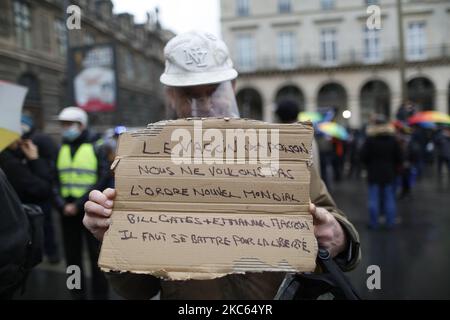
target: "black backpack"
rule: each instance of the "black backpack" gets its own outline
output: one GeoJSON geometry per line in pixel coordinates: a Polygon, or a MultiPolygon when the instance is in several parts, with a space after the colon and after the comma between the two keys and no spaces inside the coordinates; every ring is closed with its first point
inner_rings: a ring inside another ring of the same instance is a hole
{"type": "Polygon", "coordinates": [[[3,171],[0,168],[0,299],[6,299],[11,298],[16,291],[21,288],[24,290],[26,279],[31,269],[42,261],[43,233],[43,216],[42,212],[38,206],[28,205],[22,205],[17,195],[8,181],[3,171]]]}

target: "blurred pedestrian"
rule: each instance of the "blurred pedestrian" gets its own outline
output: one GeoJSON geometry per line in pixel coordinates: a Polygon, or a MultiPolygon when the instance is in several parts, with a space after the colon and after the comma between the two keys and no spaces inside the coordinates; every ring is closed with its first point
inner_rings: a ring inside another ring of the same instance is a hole
{"type": "Polygon", "coordinates": [[[378,114],[374,125],[367,126],[367,139],[362,148],[361,153],[361,159],[367,169],[368,177],[368,202],[370,222],[368,227],[375,230],[379,225],[378,221],[380,212],[380,201],[384,206],[384,212],[386,216],[386,223],[388,228],[394,227],[396,218],[396,201],[395,182],[398,171],[402,163],[402,155],[400,146],[394,135],[394,128],[389,124],[384,116],[378,114]]]}
{"type": "MultiPolygon", "coordinates": [[[[55,165],[58,149],[56,145],[50,136],[41,132],[36,128],[35,123],[32,117],[28,115],[22,115],[21,121],[22,133],[22,139],[30,139],[36,146],[41,159],[45,161],[45,164],[49,171],[49,182],[53,189],[56,178],[56,169],[55,165]]],[[[37,203],[44,213],[44,252],[49,262],[53,264],[59,263],[60,259],[59,249],[57,243],[52,212],[53,197],[49,196],[48,198],[37,203]]]]}
{"type": "Polygon", "coordinates": [[[0,153],[0,168],[2,168],[11,184],[15,190],[21,201],[23,203],[36,205],[51,198],[51,176],[50,169],[44,159],[39,154],[37,146],[30,139],[18,139],[0,153]]]}
{"type": "Polygon", "coordinates": [[[399,196],[399,199],[402,199],[406,197],[410,196],[411,192],[412,184],[412,173],[413,175],[412,167],[413,159],[410,147],[411,135],[404,131],[405,130],[400,130],[397,134],[397,140],[399,144],[402,151],[403,158],[403,162],[401,168],[399,183],[401,188],[399,196]]]}
{"type": "Polygon", "coordinates": [[[315,131],[315,140],[317,144],[319,152],[319,159],[320,173],[323,180],[328,189],[331,189],[330,178],[330,172],[332,165],[334,154],[332,139],[330,136],[324,134],[319,131],[315,131]]]}
{"type": "Polygon", "coordinates": [[[438,176],[441,177],[442,173],[442,166],[447,167],[447,172],[450,177],[450,128],[444,128],[438,132],[435,138],[436,143],[437,159],[437,168],[438,176]]]}
{"type": "Polygon", "coordinates": [[[358,128],[351,130],[349,145],[349,149],[348,153],[349,161],[350,166],[348,174],[348,178],[352,179],[354,176],[358,180],[361,176],[361,163],[360,156],[362,147],[364,143],[364,136],[358,128]]]}
{"type": "Polygon", "coordinates": [[[414,178],[414,182],[416,178],[421,177],[423,172],[425,163],[426,145],[427,144],[426,139],[425,129],[422,128],[418,125],[414,125],[412,128],[412,132],[411,137],[408,148],[410,157],[412,162],[411,162],[414,178]]]}
{"type": "Polygon", "coordinates": [[[406,123],[409,117],[410,117],[416,113],[416,108],[413,102],[409,100],[408,100],[401,104],[397,111],[396,115],[396,119],[404,123],[406,123]]]}
{"type": "Polygon", "coordinates": [[[66,261],[67,265],[78,265],[82,271],[82,287],[71,291],[75,299],[86,299],[86,287],[82,261],[83,239],[85,237],[90,260],[92,279],[92,288],[95,299],[107,299],[108,288],[106,279],[97,264],[100,247],[100,243],[86,230],[82,223],[84,203],[87,201],[89,192],[94,189],[106,188],[109,177],[109,166],[104,154],[94,146],[95,140],[88,130],[88,117],[85,111],[77,107],[67,107],[61,111],[58,117],[62,128],[63,143],[59,151],[56,164],[58,175],[59,192],[56,201],[62,214],[62,227],[66,261]]]}
{"type": "Polygon", "coordinates": [[[342,139],[332,138],[333,153],[332,157],[333,177],[335,182],[340,182],[342,179],[343,172],[344,168],[345,150],[345,143],[342,139]]]}

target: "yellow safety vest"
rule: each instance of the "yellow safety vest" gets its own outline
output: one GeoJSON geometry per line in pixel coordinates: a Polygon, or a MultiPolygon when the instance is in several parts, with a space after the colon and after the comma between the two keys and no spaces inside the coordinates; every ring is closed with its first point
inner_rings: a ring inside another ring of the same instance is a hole
{"type": "Polygon", "coordinates": [[[60,190],[61,194],[64,198],[69,197],[80,198],[96,183],[98,178],[97,174],[98,162],[93,145],[89,143],[83,143],[75,153],[72,160],[70,145],[65,144],[62,146],[58,154],[57,165],[60,183],[60,190]]]}

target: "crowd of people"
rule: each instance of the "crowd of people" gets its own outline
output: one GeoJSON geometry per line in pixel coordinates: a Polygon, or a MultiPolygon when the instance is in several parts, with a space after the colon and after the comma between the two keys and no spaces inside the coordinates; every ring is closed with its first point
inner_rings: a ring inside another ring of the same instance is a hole
{"type": "MultiPolygon", "coordinates": [[[[440,124],[424,122],[410,125],[409,121],[418,111],[413,102],[408,101],[399,107],[395,120],[389,120],[387,116],[380,114],[372,114],[368,122],[359,129],[348,129],[348,137],[344,139],[331,135],[323,134],[316,126],[315,135],[318,152],[316,159],[319,164],[322,179],[330,190],[339,187],[339,183],[344,179],[358,179],[367,178],[368,186],[368,204],[369,218],[368,227],[376,230],[379,226],[380,214],[384,212],[387,228],[394,228],[396,224],[396,204],[397,200],[410,197],[412,188],[423,174],[426,167],[433,167],[439,180],[445,178],[444,169],[450,179],[450,126],[446,124],[440,124]]],[[[295,101],[287,100],[279,103],[277,110],[277,116],[282,123],[286,119],[296,120],[300,110],[295,101]]],[[[332,107],[328,112],[335,113],[332,107]]]]}

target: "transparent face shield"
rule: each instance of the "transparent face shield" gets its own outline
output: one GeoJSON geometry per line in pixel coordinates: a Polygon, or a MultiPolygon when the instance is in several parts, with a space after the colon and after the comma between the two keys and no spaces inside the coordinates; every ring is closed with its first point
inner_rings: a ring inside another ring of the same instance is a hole
{"type": "Polygon", "coordinates": [[[227,81],[222,83],[216,84],[204,85],[185,87],[168,87],[171,106],[173,110],[175,110],[178,118],[197,117],[224,117],[237,118],[239,117],[239,113],[233,87],[231,81],[227,81]]]}

